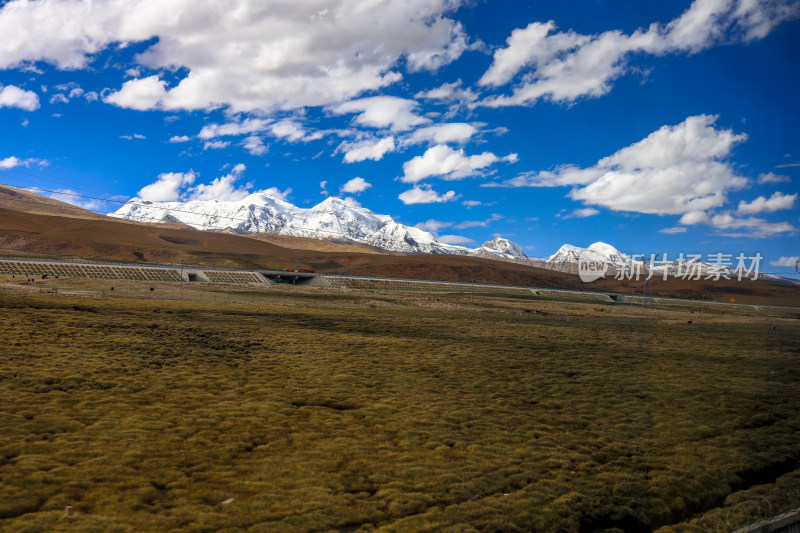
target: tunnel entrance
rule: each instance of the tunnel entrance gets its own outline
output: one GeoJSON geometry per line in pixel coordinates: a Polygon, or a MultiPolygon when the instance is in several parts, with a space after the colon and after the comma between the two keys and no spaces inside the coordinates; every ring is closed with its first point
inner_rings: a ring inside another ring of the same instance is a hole
{"type": "Polygon", "coordinates": [[[260,272],[261,275],[277,284],[304,285],[312,284],[317,275],[311,272],[289,271],[286,270],[282,271],[264,271],[260,272]]]}

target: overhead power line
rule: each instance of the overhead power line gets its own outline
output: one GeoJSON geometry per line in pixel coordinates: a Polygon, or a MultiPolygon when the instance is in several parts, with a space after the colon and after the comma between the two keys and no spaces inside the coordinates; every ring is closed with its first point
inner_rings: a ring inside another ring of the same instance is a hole
{"type": "MultiPolygon", "coordinates": [[[[115,167],[107,162],[101,162],[81,154],[77,154],[73,152],[65,152],[27,140],[23,140],[16,136],[8,136],[0,131],[0,138],[4,139],[9,142],[36,148],[38,152],[42,151],[47,152],[73,160],[76,159],[88,164],[83,166],[99,174],[108,174],[109,170],[113,176],[126,176],[133,177],[130,173],[130,168],[115,167]]],[[[70,181],[75,184],[79,185],[83,188],[101,192],[105,194],[111,194],[110,191],[104,190],[100,188],[80,182],[73,177],[70,181]]],[[[41,166],[36,172],[46,175],[54,176],[60,179],[62,178],[42,170],[41,166]]],[[[38,162],[47,160],[37,158],[38,162]]]]}

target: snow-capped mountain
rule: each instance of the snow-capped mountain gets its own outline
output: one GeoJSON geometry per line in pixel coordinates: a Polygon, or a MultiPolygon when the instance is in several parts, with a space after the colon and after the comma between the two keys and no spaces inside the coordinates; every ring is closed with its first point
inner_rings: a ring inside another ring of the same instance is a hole
{"type": "Polygon", "coordinates": [[[579,261],[608,264],[611,268],[619,269],[636,270],[645,273],[652,269],[657,276],[665,271],[670,275],[683,275],[690,267],[694,273],[700,272],[703,276],[718,269],[721,273],[730,274],[733,269],[719,268],[698,259],[692,259],[680,262],[665,260],[659,256],[653,258],[636,255],[632,257],[621,252],[611,245],[601,242],[597,242],[586,248],[582,248],[567,244],[563,245],[556,253],[548,258],[545,262],[558,267],[563,267],[563,270],[572,270],[579,261]],[[652,258],[656,261],[651,263],[652,258]]]}
{"type": "Polygon", "coordinates": [[[449,245],[438,242],[432,234],[414,227],[406,226],[391,220],[361,242],[385,250],[406,253],[440,253],[462,255],[470,255],[472,250],[462,247],[449,245]]]}
{"type": "MultiPolygon", "coordinates": [[[[672,260],[660,255],[654,258],[637,255],[632,257],[622,253],[612,246],[598,241],[587,248],[583,248],[565,244],[554,254],[545,261],[550,267],[560,271],[575,272],[579,261],[587,262],[602,263],[609,265],[612,271],[622,269],[629,273],[639,273],[646,276],[651,270],[654,276],[682,277],[682,279],[711,278],[726,276],[732,279],[742,277],[754,277],[756,272],[750,272],[746,263],[739,272],[736,268],[736,262],[726,265],[713,264],[691,256],[679,261],[672,260]]],[[[759,273],[758,277],[793,284],[797,281],[759,273]]]]}
{"type": "Polygon", "coordinates": [[[556,253],[546,259],[546,262],[555,264],[576,263],[579,261],[581,253],[587,249],[578,247],[568,244],[563,244],[556,253]]]}
{"type": "Polygon", "coordinates": [[[520,246],[507,239],[498,236],[494,239],[485,243],[479,248],[476,251],[479,256],[496,257],[500,257],[508,259],[528,259],[527,255],[525,254],[520,246]]]}
{"type": "Polygon", "coordinates": [[[579,260],[603,263],[616,267],[620,267],[633,264],[634,262],[630,257],[622,253],[611,245],[601,242],[596,242],[587,248],[583,248],[565,244],[554,254],[547,259],[547,263],[556,264],[561,264],[578,263],[579,260]]]}
{"type": "Polygon", "coordinates": [[[237,201],[199,200],[185,202],[151,202],[134,198],[110,216],[143,222],[179,222],[200,230],[215,231],[230,231],[236,233],[263,233],[355,242],[394,252],[469,255],[500,258],[526,258],[519,246],[505,239],[498,238],[475,249],[441,243],[429,232],[398,223],[389,216],[377,214],[349,198],[330,197],[312,208],[301,208],[265,192],[257,192],[237,201]]]}

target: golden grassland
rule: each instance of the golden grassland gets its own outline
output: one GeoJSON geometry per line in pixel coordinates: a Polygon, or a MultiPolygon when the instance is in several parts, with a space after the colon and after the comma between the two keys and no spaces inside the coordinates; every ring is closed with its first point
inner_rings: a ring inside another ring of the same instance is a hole
{"type": "Polygon", "coordinates": [[[789,511],[796,511],[800,505],[800,469],[781,476],[773,483],[759,484],[747,489],[735,492],[726,498],[723,506],[717,507],[684,522],[662,528],[658,533],[705,532],[722,532],[735,531],[758,522],[769,521],[789,511]]]}
{"type": "Polygon", "coordinates": [[[465,295],[415,296],[320,289],[155,285],[118,281],[93,282],[85,280],[46,285],[63,291],[83,291],[87,296],[0,294],[0,531],[55,531],[278,531],[645,531],[675,523],[720,504],[730,494],[793,470],[800,458],[800,321],[791,309],[759,314],[749,308],[705,309],[698,307],[652,309],[465,295]]]}

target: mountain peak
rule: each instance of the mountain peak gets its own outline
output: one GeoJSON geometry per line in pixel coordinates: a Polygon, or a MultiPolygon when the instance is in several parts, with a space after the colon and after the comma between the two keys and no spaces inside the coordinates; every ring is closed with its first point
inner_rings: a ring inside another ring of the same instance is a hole
{"type": "Polygon", "coordinates": [[[351,197],[328,196],[321,202],[315,207],[321,206],[342,205],[358,207],[361,207],[361,205],[358,201],[351,197]]]}
{"type": "Polygon", "coordinates": [[[431,233],[396,222],[391,216],[376,214],[351,197],[330,196],[311,208],[302,208],[289,203],[281,196],[264,190],[237,201],[196,200],[189,202],[145,202],[138,199],[127,203],[110,216],[141,221],[180,222],[201,230],[212,231],[231,231],[237,233],[265,233],[322,239],[343,240],[365,244],[389,251],[408,253],[427,253],[482,256],[493,258],[526,258],[520,247],[507,239],[498,237],[476,250],[439,242],[431,233]]]}
{"type": "Polygon", "coordinates": [[[557,252],[548,258],[546,262],[559,264],[568,263],[576,263],[582,260],[587,260],[609,264],[615,266],[620,266],[624,264],[629,264],[632,262],[631,258],[617,250],[614,246],[601,242],[592,243],[588,248],[583,248],[567,244],[562,245],[557,252]]]}
{"type": "Polygon", "coordinates": [[[484,252],[498,256],[508,258],[527,259],[527,255],[525,254],[520,246],[513,242],[500,236],[494,237],[494,239],[483,244],[478,250],[479,255],[484,252]]]}
{"type": "Polygon", "coordinates": [[[619,250],[618,250],[613,246],[603,242],[598,241],[590,245],[588,249],[599,253],[611,255],[616,254],[620,254],[619,250]]]}

